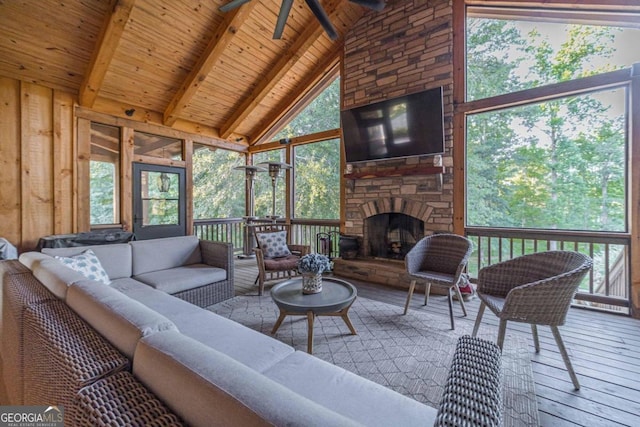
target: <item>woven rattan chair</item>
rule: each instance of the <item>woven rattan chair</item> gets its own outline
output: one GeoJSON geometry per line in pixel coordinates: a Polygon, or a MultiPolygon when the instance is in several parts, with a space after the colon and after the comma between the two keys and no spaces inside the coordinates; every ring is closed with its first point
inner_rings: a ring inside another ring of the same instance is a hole
{"type": "Polygon", "coordinates": [[[460,303],[464,316],[468,315],[458,286],[461,276],[473,249],[471,241],[462,236],[451,234],[436,234],[421,239],[407,254],[405,258],[405,267],[408,274],[412,278],[403,314],[407,313],[417,280],[426,282],[424,305],[427,305],[431,286],[435,285],[447,288],[448,299],[450,315],[451,329],[455,329],[453,310],[452,292],[455,292],[460,303]]]}
{"type": "Polygon", "coordinates": [[[592,266],[592,260],[587,256],[573,251],[548,251],[518,257],[483,268],[479,271],[477,293],[481,301],[472,336],[477,334],[485,308],[488,307],[500,320],[497,344],[502,349],[506,330],[507,320],[531,324],[536,353],[540,350],[536,325],[546,325],[550,327],[576,391],[580,386],[563,343],[558,327],[564,324],[569,307],[579,285],[592,266]]]}
{"type": "Polygon", "coordinates": [[[254,283],[258,283],[259,295],[263,295],[265,282],[275,280],[289,278],[299,274],[297,270],[297,263],[301,256],[310,253],[310,246],[290,244],[290,235],[288,225],[272,224],[267,225],[260,225],[253,227],[258,247],[254,249],[259,273],[254,283]],[[265,247],[263,237],[277,232],[284,232],[284,242],[291,253],[283,256],[276,256],[272,257],[268,256],[268,249],[265,247]]]}

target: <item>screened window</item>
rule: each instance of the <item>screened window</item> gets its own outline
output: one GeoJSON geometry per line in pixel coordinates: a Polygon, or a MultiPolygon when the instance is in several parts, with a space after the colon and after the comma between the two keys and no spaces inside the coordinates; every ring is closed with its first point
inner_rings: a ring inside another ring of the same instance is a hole
{"type": "Polygon", "coordinates": [[[193,205],[194,219],[237,218],[245,215],[245,189],[244,172],[232,168],[245,164],[244,155],[236,152],[198,144],[194,144],[193,161],[193,205]]]}
{"type": "Polygon", "coordinates": [[[135,132],[134,139],[134,151],[136,155],[141,155],[159,158],[163,158],[175,160],[183,160],[182,140],[168,137],[150,134],[142,132],[135,132]]]}
{"type": "Polygon", "coordinates": [[[511,17],[497,20],[482,7],[468,8],[467,29],[467,100],[474,100],[584,77],[630,66],[640,60],[640,52],[635,45],[640,38],[640,30],[633,21],[638,19],[626,15],[610,16],[603,14],[577,14],[571,17],[566,12],[536,10],[534,18],[526,18],[527,10],[505,9],[497,13],[511,17]],[[601,20],[609,18],[620,26],[593,25],[592,21],[596,16],[601,20]]]}
{"type": "Polygon", "coordinates": [[[338,78],[323,91],[276,135],[275,140],[312,134],[328,130],[340,128],[340,79],[338,78]]]}
{"type": "Polygon", "coordinates": [[[467,226],[476,226],[598,231],[627,231],[626,189],[628,93],[626,86],[603,90],[587,87],[575,94],[569,84],[587,76],[605,73],[640,60],[640,52],[632,47],[630,40],[640,35],[639,29],[563,23],[551,19],[541,22],[522,19],[489,19],[482,16],[482,8],[469,8],[467,43],[467,98],[483,102],[479,112],[467,114],[466,136],[467,152],[467,226]],[[526,101],[516,107],[489,97],[516,92],[526,101]],[[556,99],[540,101],[537,88],[555,84],[556,99]]]}
{"type": "Polygon", "coordinates": [[[467,202],[468,209],[467,224],[475,226],[531,228],[600,231],[626,231],[625,173],[626,169],[626,88],[619,88],[518,107],[471,115],[467,119],[467,153],[468,157],[467,202]]]}
{"type": "Polygon", "coordinates": [[[90,225],[105,225],[116,224],[120,222],[119,203],[119,181],[120,159],[120,128],[96,123],[91,123],[91,150],[89,167],[90,183],[90,225]]]}
{"type": "MultiPolygon", "coordinates": [[[[255,215],[260,217],[271,216],[272,212],[273,189],[272,182],[268,172],[262,172],[257,175],[254,186],[255,208],[255,215]]],[[[275,182],[275,216],[285,216],[286,210],[285,211],[286,171],[281,171],[280,175],[275,182]]],[[[282,149],[253,154],[253,164],[257,165],[262,162],[275,162],[286,163],[286,152],[282,149]]]]}
{"type": "Polygon", "coordinates": [[[294,168],[295,174],[294,182],[295,192],[295,218],[324,219],[339,219],[340,199],[340,139],[333,139],[324,141],[297,146],[294,148],[295,158],[294,168]]]}

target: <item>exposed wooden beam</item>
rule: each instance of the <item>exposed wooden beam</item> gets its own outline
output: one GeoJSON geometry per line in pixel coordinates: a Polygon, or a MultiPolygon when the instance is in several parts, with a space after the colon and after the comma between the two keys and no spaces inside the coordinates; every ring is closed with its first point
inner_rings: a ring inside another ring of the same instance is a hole
{"type": "MultiPolygon", "coordinates": [[[[275,64],[271,67],[271,71],[261,81],[241,105],[236,108],[235,112],[227,122],[220,129],[220,135],[223,139],[229,137],[233,132],[270,93],[271,91],[284,77],[317,40],[325,34],[324,30],[318,21],[314,19],[313,21],[297,39],[288,52],[281,56],[275,64]]],[[[325,9],[331,19],[345,0],[337,0],[326,5],[325,9]]]]}
{"type": "Polygon", "coordinates": [[[104,78],[118,46],[126,24],[133,8],[135,0],[117,0],[114,5],[102,28],[97,44],[97,46],[94,50],[82,83],[79,90],[79,102],[81,106],[92,107],[97,97],[99,91],[103,83],[104,78]]]}
{"type": "MultiPolygon", "coordinates": [[[[236,34],[238,29],[248,18],[253,8],[257,2],[251,2],[230,12],[227,12],[223,21],[218,27],[215,34],[210,41],[205,51],[196,65],[191,71],[168,105],[164,112],[164,116],[163,121],[165,125],[170,126],[174,125],[182,112],[187,107],[198,90],[201,84],[216,65],[236,34]]],[[[230,134],[223,137],[226,138],[230,136],[230,134]]]]}
{"type": "MultiPolygon", "coordinates": [[[[284,119],[290,118],[302,110],[312,99],[306,100],[311,89],[327,77],[333,80],[335,67],[338,66],[343,45],[342,43],[336,43],[332,51],[326,54],[324,61],[315,68],[313,73],[308,74],[298,85],[299,89],[293,92],[287,97],[280,102],[278,108],[272,109],[271,114],[261,121],[261,127],[255,134],[250,136],[250,146],[254,146],[263,142],[267,138],[272,136],[270,130],[284,119]],[[293,107],[296,111],[291,111],[293,107]]],[[[313,95],[318,95],[314,91],[313,95]]]]}

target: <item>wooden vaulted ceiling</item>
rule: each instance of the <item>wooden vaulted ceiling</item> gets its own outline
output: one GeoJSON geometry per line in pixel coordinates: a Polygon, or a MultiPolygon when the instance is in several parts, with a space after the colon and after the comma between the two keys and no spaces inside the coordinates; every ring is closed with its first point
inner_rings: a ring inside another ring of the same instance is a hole
{"type": "Polygon", "coordinates": [[[146,120],[152,117],[166,125],[182,129],[204,129],[211,135],[240,144],[261,143],[275,123],[318,82],[335,69],[341,52],[343,35],[366,12],[364,8],[346,0],[323,0],[322,4],[340,36],[336,41],[330,40],[303,0],[295,0],[281,40],[271,39],[281,3],[276,0],[253,0],[227,14],[218,10],[227,0],[9,0],[0,2],[0,75],[35,83],[76,94],[80,106],[100,111],[120,113],[135,110],[135,118],[146,120]]]}

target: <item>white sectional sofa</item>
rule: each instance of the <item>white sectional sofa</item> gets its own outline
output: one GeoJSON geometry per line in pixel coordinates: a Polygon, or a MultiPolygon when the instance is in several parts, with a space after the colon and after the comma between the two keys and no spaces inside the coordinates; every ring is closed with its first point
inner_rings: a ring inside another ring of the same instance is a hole
{"type": "MultiPolygon", "coordinates": [[[[56,296],[63,298],[66,291],[66,283],[83,278],[76,271],[60,273],[60,264],[52,256],[70,257],[78,255],[89,249],[95,253],[112,283],[121,286],[126,283],[142,283],[202,307],[206,307],[234,296],[233,280],[234,270],[232,245],[228,243],[200,240],[195,236],[177,237],[129,242],[120,244],[58,248],[43,248],[42,253],[32,252],[21,255],[21,261],[31,269],[36,277],[56,272],[63,280],[55,284],[52,290],[56,296]]],[[[51,279],[56,280],[55,274],[51,279]]]]}
{"type": "MultiPolygon", "coordinates": [[[[45,254],[31,252],[20,255],[20,261],[0,261],[3,300],[2,347],[3,373],[11,405],[65,405],[65,425],[118,425],[112,420],[126,420],[132,425],[248,426],[255,425],[294,426],[422,426],[435,424],[437,410],[257,332],[169,294],[161,289],[180,292],[181,274],[144,276],[150,271],[163,271],[175,268],[156,260],[137,261],[137,243],[132,245],[132,267],[114,245],[93,248],[111,279],[110,285],[87,279],[45,254]],[[65,384],[64,388],[51,389],[32,372],[48,372],[48,383],[65,384]],[[141,280],[156,280],[156,288],[141,280]]],[[[156,241],[155,246],[169,250],[180,246],[179,242],[156,241]]],[[[188,266],[183,257],[173,254],[167,258],[180,259],[188,266]]]]}

